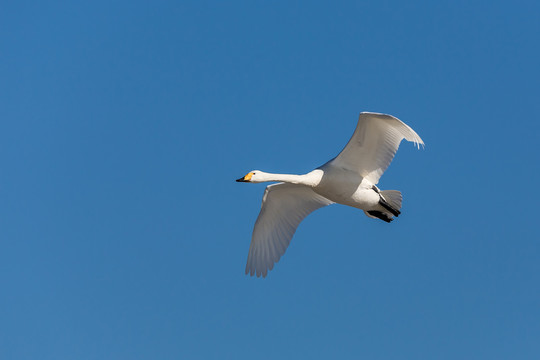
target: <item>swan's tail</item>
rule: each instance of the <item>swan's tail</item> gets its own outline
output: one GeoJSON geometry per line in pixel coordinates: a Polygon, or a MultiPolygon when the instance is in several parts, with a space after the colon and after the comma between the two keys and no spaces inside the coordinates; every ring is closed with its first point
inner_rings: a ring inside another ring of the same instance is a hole
{"type": "Polygon", "coordinates": [[[401,214],[400,210],[402,203],[402,196],[400,192],[395,190],[385,190],[379,192],[380,196],[379,203],[385,211],[374,210],[366,211],[365,212],[367,216],[373,218],[377,218],[389,223],[394,220],[393,219],[401,214]]]}
{"type": "Polygon", "coordinates": [[[400,191],[394,190],[384,190],[380,192],[381,198],[379,202],[381,206],[383,206],[386,210],[390,211],[393,215],[397,217],[401,213],[400,211],[402,204],[402,196],[400,191]]]}

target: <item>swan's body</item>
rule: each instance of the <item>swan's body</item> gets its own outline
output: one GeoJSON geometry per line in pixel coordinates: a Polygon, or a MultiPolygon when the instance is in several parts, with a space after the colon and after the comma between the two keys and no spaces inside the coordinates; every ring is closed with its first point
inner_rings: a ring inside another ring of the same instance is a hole
{"type": "Polygon", "coordinates": [[[424,144],[421,138],[409,127],[398,119],[389,115],[365,112],[360,114],[357,128],[346,146],[338,156],[320,167],[304,175],[278,174],[265,173],[256,169],[237,181],[244,182],[280,182],[266,187],[260,213],[254,227],[245,273],[264,277],[285,252],[299,224],[307,215],[315,210],[330,204],[337,203],[364,210],[367,216],[389,222],[400,213],[402,197],[400,192],[393,190],[381,191],[375,185],[392,160],[403,138],[417,145],[424,144]]]}

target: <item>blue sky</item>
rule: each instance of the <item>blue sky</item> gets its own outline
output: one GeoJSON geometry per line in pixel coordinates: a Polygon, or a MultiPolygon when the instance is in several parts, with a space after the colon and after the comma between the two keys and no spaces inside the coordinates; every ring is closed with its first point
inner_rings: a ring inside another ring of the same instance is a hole
{"type": "Polygon", "coordinates": [[[534,1],[501,2],[301,1],[183,1],[3,2],[0,6],[0,242],[0,359],[423,359],[538,359],[540,355],[540,235],[537,224],[540,162],[538,158],[540,59],[540,6],[534,1]],[[415,129],[427,144],[420,152],[405,142],[379,184],[382,189],[400,189],[404,195],[403,215],[391,225],[370,219],[357,209],[334,205],[315,212],[301,224],[286,254],[265,280],[243,275],[252,230],[265,185],[239,184],[233,181],[253,169],[287,173],[304,173],[334,157],[350,138],[361,110],[394,114],[415,129]]]}

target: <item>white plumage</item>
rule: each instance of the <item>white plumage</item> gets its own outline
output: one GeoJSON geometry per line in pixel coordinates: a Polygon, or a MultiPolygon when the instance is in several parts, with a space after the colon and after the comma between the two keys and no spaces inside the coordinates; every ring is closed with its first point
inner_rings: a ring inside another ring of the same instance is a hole
{"type": "Polygon", "coordinates": [[[399,146],[401,140],[405,139],[419,146],[424,144],[421,138],[407,125],[393,116],[375,113],[364,112],[359,115],[358,124],[351,138],[339,155],[320,167],[304,175],[272,174],[256,170],[252,171],[236,181],[256,183],[270,181],[281,182],[267,187],[263,199],[260,213],[255,223],[246,266],[246,274],[266,277],[268,272],[285,252],[300,222],[313,211],[333,203],[339,203],[364,210],[367,216],[389,222],[400,213],[402,199],[401,192],[394,190],[381,191],[376,186],[380,178],[391,162],[399,146]]]}

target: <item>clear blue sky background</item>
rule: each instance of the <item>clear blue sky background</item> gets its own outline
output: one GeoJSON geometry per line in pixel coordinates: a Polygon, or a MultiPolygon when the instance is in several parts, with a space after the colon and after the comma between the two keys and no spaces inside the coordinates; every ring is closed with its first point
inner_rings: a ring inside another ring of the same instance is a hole
{"type": "Polygon", "coordinates": [[[540,101],[540,7],[536,1],[412,1],[279,2],[253,1],[183,1],[1,2],[0,12],[0,359],[540,359],[540,236],[538,228],[540,163],[538,154],[540,101]],[[412,126],[427,143],[423,152],[404,142],[394,161],[379,186],[404,192],[403,216],[391,224],[369,219],[359,210],[335,205],[315,212],[301,224],[285,256],[265,280],[243,275],[252,230],[265,185],[238,184],[233,181],[251,170],[304,173],[335,156],[350,138],[361,110],[391,113],[412,126]]]}

